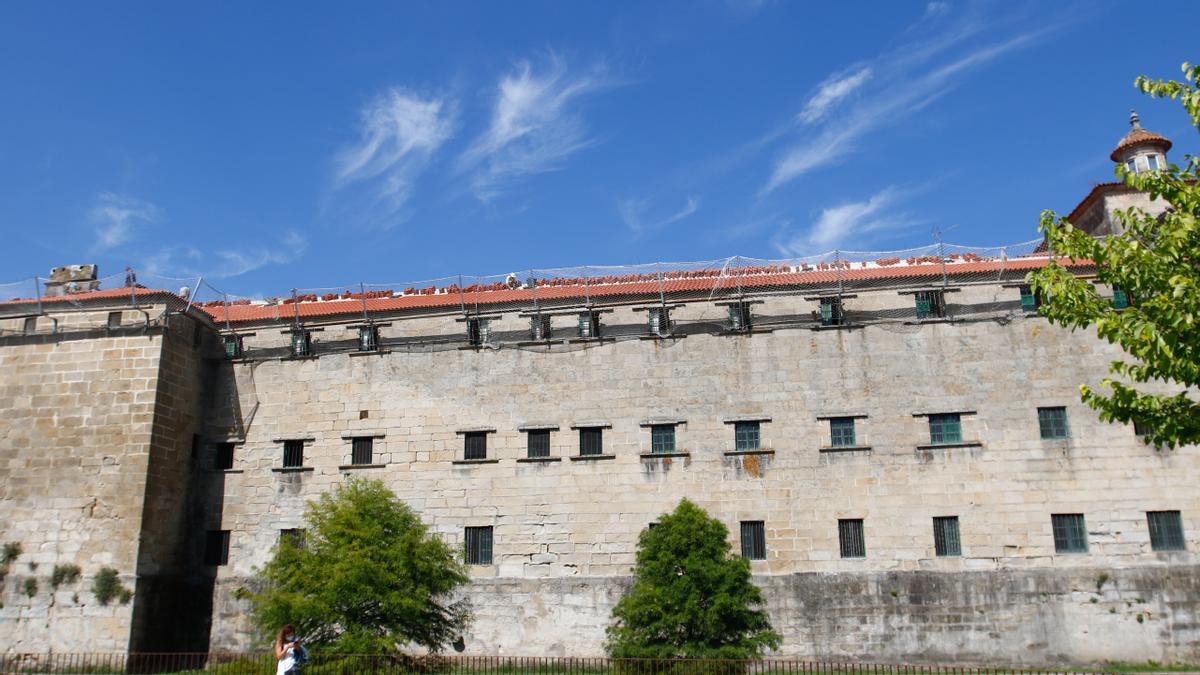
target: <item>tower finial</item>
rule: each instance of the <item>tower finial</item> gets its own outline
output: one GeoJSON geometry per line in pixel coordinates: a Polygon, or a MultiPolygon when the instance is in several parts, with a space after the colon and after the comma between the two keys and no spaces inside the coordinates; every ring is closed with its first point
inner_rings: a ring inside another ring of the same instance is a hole
{"type": "Polygon", "coordinates": [[[1140,120],[1139,116],[1136,110],[1131,109],[1130,120],[1131,127],[1136,130],[1141,129],[1140,120]]]}

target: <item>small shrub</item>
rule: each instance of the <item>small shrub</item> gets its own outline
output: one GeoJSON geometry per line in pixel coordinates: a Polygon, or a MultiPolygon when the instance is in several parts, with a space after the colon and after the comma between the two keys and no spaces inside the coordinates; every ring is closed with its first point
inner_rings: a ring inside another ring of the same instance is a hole
{"type": "Polygon", "coordinates": [[[72,584],[79,580],[81,570],[79,566],[72,564],[56,565],[53,570],[51,578],[52,587],[55,589],[64,584],[72,584]]]}
{"type": "Polygon", "coordinates": [[[4,545],[3,550],[2,560],[0,560],[0,564],[7,565],[16,560],[21,554],[23,549],[19,542],[9,542],[4,545]]]}
{"type": "Polygon", "coordinates": [[[132,598],[132,591],[127,588],[122,588],[119,594],[119,600],[122,605],[128,604],[132,598]]]}
{"type": "Polygon", "coordinates": [[[29,568],[31,572],[35,572],[38,568],[38,563],[35,561],[30,561],[28,564],[29,568]]]}
{"type": "Polygon", "coordinates": [[[1098,594],[1110,578],[1107,573],[1102,573],[1097,577],[1096,584],[1096,590],[1098,594]]]}
{"type": "Polygon", "coordinates": [[[75,604],[79,604],[80,602],[79,596],[77,592],[72,595],[72,602],[75,604]]]}
{"type": "Polygon", "coordinates": [[[1144,618],[1143,614],[1139,613],[1136,616],[1136,621],[1140,624],[1144,623],[1144,618]]]}
{"type": "Polygon", "coordinates": [[[102,605],[108,605],[112,600],[120,598],[123,604],[129,602],[125,595],[132,593],[121,585],[117,570],[105,566],[96,575],[93,585],[93,593],[102,605]]]}
{"type": "Polygon", "coordinates": [[[1093,597],[1089,599],[1092,604],[1095,604],[1099,602],[1098,598],[1094,597],[1093,597]]]}
{"type": "Polygon", "coordinates": [[[27,596],[31,598],[37,594],[38,588],[37,578],[31,577],[25,579],[24,584],[24,591],[27,596]]]}

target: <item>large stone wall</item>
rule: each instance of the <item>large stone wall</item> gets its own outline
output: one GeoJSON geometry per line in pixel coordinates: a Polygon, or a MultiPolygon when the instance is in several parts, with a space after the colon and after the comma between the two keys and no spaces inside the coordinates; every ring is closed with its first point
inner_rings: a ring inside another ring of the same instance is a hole
{"type": "MultiPolygon", "coordinates": [[[[572,346],[327,355],[307,360],[253,360],[233,365],[216,398],[228,407],[212,414],[211,439],[239,441],[233,471],[221,473],[224,503],[206,527],[233,531],[230,564],[218,569],[214,649],[258,649],[236,593],[268,558],[281,529],[301,527],[305,502],[353,475],[382,479],[446,539],[460,545],[464,526],[494,526],[495,564],[472,567],[477,618],[465,640],[469,653],[600,654],[609,610],[629,576],[639,531],[686,496],[727,524],[736,549],[739,520],[765,521],[768,559],[752,563],[785,639],[783,654],[861,659],[933,659],[961,653],[983,660],[1194,659],[1200,657],[1195,634],[1198,476],[1196,448],[1158,452],[1138,442],[1131,428],[1102,423],[1077,401],[1080,382],[1095,383],[1118,352],[1086,332],[1070,333],[1016,313],[1002,319],[911,325],[899,321],[849,330],[790,329],[745,336],[695,332],[682,339],[621,341],[572,346]],[[1151,551],[1145,513],[1154,510],[1182,511],[1188,551],[1167,553],[1151,551]],[[1087,554],[1055,554],[1050,521],[1054,513],[1085,513],[1090,547],[1087,554]],[[925,412],[964,411],[963,436],[976,447],[929,448],[925,412]],[[681,458],[646,458],[651,434],[641,423],[654,417],[684,420],[677,432],[681,458]],[[763,444],[772,454],[733,456],[732,416],[763,416],[763,444]],[[870,450],[827,452],[829,414],[859,414],[859,442],[870,450]],[[935,556],[931,518],[952,515],[961,520],[962,556],[935,556]],[[841,518],[864,518],[867,556],[858,560],[839,557],[837,521],[841,518]],[[552,425],[552,462],[524,463],[527,424],[552,425]],[[1066,406],[1071,436],[1060,441],[1039,438],[1038,406],[1066,406]],[[604,423],[604,460],[577,461],[579,423],[604,423]],[[353,433],[376,433],[376,468],[347,469],[353,433]],[[488,428],[488,463],[463,464],[463,428],[488,428]],[[280,472],[282,438],[306,438],[304,472],[280,472]],[[1101,591],[1095,604],[1083,594],[1103,572],[1125,585],[1101,591]],[[1013,627],[1029,622],[1058,623],[1054,630],[1013,627]],[[1140,623],[1128,617],[1139,603],[1148,607],[1140,623]],[[962,646],[986,635],[987,646],[962,646]]],[[[1015,288],[967,286],[949,298],[969,318],[971,306],[1017,306],[1015,288]]],[[[462,330],[445,319],[393,323],[391,336],[462,330]]],[[[859,292],[851,307],[882,310],[908,301],[893,291],[859,292]]],[[[771,298],[759,312],[806,315],[814,306],[800,297],[771,298]]],[[[282,346],[287,337],[260,328],[250,344],[282,346]]],[[[620,309],[605,319],[613,327],[645,320],[620,309]]],[[[714,310],[698,305],[679,310],[680,319],[714,310]]],[[[514,331],[527,325],[527,318],[504,317],[514,331]]]]}
{"type": "Polygon", "coordinates": [[[92,318],[79,313],[65,316],[59,329],[80,328],[67,334],[5,337],[0,344],[0,505],[0,542],[20,544],[24,553],[8,566],[0,596],[0,651],[123,651],[129,647],[133,605],[115,601],[103,607],[92,594],[92,579],[103,566],[117,569],[125,588],[134,589],[162,347],[162,333],[130,326],[113,330],[93,328],[106,322],[106,312],[92,318]],[[52,589],[51,578],[55,565],[77,564],[83,573],[77,582],[52,589]],[[38,587],[31,597],[25,590],[30,578],[38,587]]]}

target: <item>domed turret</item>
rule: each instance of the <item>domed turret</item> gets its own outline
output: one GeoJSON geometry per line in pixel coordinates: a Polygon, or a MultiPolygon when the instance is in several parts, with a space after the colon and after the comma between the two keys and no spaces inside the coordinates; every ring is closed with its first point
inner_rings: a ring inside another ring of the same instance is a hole
{"type": "Polygon", "coordinates": [[[1130,120],[1131,129],[1119,142],[1110,155],[1112,161],[1126,165],[1127,171],[1136,172],[1165,168],[1166,163],[1166,154],[1173,145],[1170,140],[1156,133],[1143,129],[1136,111],[1131,111],[1130,120]]]}

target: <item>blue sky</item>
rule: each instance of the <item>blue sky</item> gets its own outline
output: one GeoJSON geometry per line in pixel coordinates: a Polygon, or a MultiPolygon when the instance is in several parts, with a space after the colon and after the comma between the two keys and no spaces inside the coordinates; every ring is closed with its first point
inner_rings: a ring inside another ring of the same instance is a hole
{"type": "Polygon", "coordinates": [[[2,281],[16,281],[67,263],[98,262],[104,275],[133,264],[141,272],[183,277],[201,274],[231,294],[279,294],[292,287],[325,287],[570,265],[713,259],[733,255],[778,258],[835,249],[884,250],[928,243],[935,227],[954,243],[996,245],[1034,239],[1040,209],[1069,210],[1095,182],[1113,179],[1107,153],[1126,130],[1129,108],[1138,108],[1145,126],[1175,139],[1175,156],[1196,150],[1196,133],[1177,104],[1149,101],[1131,87],[1137,73],[1177,78],[1181,61],[1194,60],[1200,3],[973,3],[950,0],[853,4],[714,0],[710,2],[400,3],[5,3],[0,6],[0,212],[2,281]]]}

